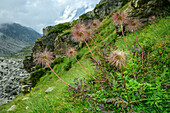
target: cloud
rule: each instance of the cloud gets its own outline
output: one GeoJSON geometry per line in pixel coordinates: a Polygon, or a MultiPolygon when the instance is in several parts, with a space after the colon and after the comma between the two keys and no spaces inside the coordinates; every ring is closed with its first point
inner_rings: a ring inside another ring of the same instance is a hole
{"type": "Polygon", "coordinates": [[[64,12],[63,16],[60,17],[59,20],[55,20],[56,25],[57,24],[67,22],[69,22],[75,17],[77,10],[74,10],[72,11],[69,6],[67,7],[66,8],[64,12]]]}
{"type": "Polygon", "coordinates": [[[15,22],[32,28],[36,30],[37,31],[42,33],[42,28],[51,25],[55,25],[55,23],[58,19],[58,24],[59,22],[63,22],[63,20],[68,21],[70,21],[75,15],[77,9],[86,5],[88,6],[92,6],[90,10],[101,0],[1,0],[0,9],[0,24],[5,23],[11,22],[15,22]],[[73,13],[70,15],[68,14],[73,13]]]}

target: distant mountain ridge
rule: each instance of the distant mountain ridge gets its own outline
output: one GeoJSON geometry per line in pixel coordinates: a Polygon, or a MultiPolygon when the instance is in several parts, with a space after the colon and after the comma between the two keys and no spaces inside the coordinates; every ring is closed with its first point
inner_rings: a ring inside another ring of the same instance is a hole
{"type": "Polygon", "coordinates": [[[0,25],[0,56],[6,56],[16,52],[29,45],[32,45],[35,41],[37,38],[41,37],[41,34],[40,34],[31,28],[26,27],[16,23],[12,23],[8,24],[9,23],[5,23],[0,25]]]}

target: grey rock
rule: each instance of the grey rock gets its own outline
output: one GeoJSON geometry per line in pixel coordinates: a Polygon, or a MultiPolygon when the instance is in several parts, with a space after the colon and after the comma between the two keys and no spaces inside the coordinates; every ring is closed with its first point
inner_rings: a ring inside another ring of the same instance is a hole
{"type": "Polygon", "coordinates": [[[11,111],[15,109],[16,107],[16,105],[12,105],[7,111],[11,111]]]}
{"type": "Polygon", "coordinates": [[[128,13],[129,17],[133,19],[133,18],[137,18],[140,19],[141,22],[145,23],[147,22],[149,17],[152,16],[163,16],[168,13],[169,9],[170,9],[168,0],[132,0],[129,4],[128,8],[125,11],[128,13]]]}
{"type": "Polygon", "coordinates": [[[53,86],[54,87],[50,87],[44,92],[47,93],[53,91],[55,87],[53,86]]]}
{"type": "Polygon", "coordinates": [[[23,65],[21,59],[7,58],[0,57],[0,95],[1,99],[0,101],[0,105],[3,104],[4,104],[10,101],[16,97],[19,93],[21,88],[21,83],[19,81],[23,79],[25,77],[30,75],[22,68],[20,68],[24,66],[23,65]]]}
{"type": "Polygon", "coordinates": [[[30,97],[25,97],[21,100],[25,101],[23,100],[28,100],[29,98],[30,97]]]}

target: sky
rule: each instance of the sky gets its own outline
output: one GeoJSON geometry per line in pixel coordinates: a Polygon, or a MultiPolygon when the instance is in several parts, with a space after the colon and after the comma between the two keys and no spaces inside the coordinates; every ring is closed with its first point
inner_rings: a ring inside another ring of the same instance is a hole
{"type": "Polygon", "coordinates": [[[89,6],[86,12],[92,10],[95,6],[101,0],[1,0],[0,3],[0,24],[5,23],[18,23],[25,26],[30,27],[37,31],[37,32],[42,33],[42,28],[52,25],[55,25],[59,23],[71,21],[72,19],[76,14],[78,8],[85,7],[89,6]]]}

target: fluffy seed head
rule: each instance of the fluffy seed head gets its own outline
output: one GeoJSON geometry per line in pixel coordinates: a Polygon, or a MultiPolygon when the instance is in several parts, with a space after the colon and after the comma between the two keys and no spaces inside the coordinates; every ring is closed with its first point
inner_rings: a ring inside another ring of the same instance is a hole
{"type": "Polygon", "coordinates": [[[37,53],[36,54],[34,58],[34,62],[37,64],[42,64],[42,66],[45,66],[48,61],[49,64],[52,60],[53,56],[52,52],[47,51],[47,47],[44,51],[45,52],[41,52],[37,53]]]}
{"type": "Polygon", "coordinates": [[[71,57],[76,54],[78,53],[76,52],[75,48],[71,48],[67,51],[66,56],[71,57]]]}
{"type": "Polygon", "coordinates": [[[135,31],[142,27],[142,23],[137,19],[136,19],[129,21],[129,22],[127,27],[130,31],[135,30],[135,31]]]}
{"type": "Polygon", "coordinates": [[[89,25],[90,23],[90,28],[95,29],[96,30],[100,25],[100,21],[98,20],[92,20],[94,21],[90,21],[89,25]]]}
{"type": "Polygon", "coordinates": [[[155,20],[155,16],[151,16],[150,18],[149,16],[149,21],[151,21],[155,20]]]}
{"type": "Polygon", "coordinates": [[[115,24],[120,24],[118,25],[126,24],[128,21],[128,15],[124,12],[120,13],[121,14],[117,13],[113,13],[112,19],[115,24]]]}
{"type": "Polygon", "coordinates": [[[108,59],[109,63],[112,65],[116,66],[117,67],[122,65],[126,65],[125,64],[126,59],[125,52],[121,51],[112,51],[109,56],[108,59]]]}
{"type": "Polygon", "coordinates": [[[72,28],[72,32],[73,38],[72,36],[73,40],[75,40],[76,42],[80,42],[89,40],[89,36],[88,38],[89,32],[86,27],[82,24],[78,24],[73,27],[72,28]]]}

